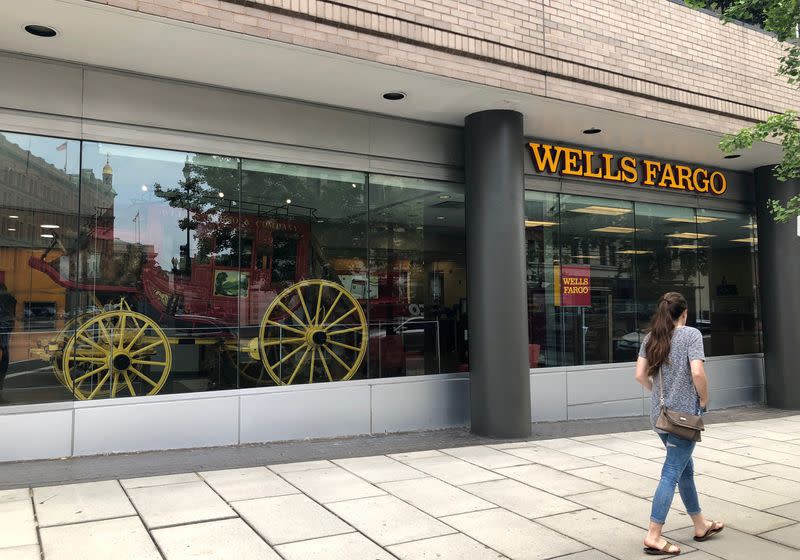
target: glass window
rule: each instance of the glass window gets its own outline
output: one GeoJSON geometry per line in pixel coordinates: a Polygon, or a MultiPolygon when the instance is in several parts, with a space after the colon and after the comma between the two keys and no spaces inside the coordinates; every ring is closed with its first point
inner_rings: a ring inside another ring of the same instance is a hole
{"type": "Polygon", "coordinates": [[[556,285],[561,285],[555,304],[561,307],[564,337],[564,365],[577,365],[619,362],[635,359],[635,351],[629,341],[635,330],[633,261],[635,256],[634,239],[635,227],[632,203],[586,197],[561,195],[560,260],[556,285]]]}
{"type": "Polygon", "coordinates": [[[250,286],[248,297],[243,299],[241,316],[243,351],[239,357],[241,385],[245,387],[279,383],[292,384],[344,380],[366,376],[368,286],[367,247],[367,210],[366,175],[361,173],[243,159],[242,173],[241,223],[244,261],[249,268],[250,286]]]}
{"type": "Polygon", "coordinates": [[[648,327],[656,305],[663,294],[671,291],[680,292],[687,300],[689,312],[687,324],[697,327],[707,338],[709,331],[709,318],[706,298],[702,297],[703,288],[707,283],[709,269],[706,251],[711,234],[698,232],[694,209],[652,204],[636,203],[637,248],[636,263],[638,285],[638,327],[641,335],[648,327]]]}
{"type": "Polygon", "coordinates": [[[561,306],[557,305],[558,291],[562,288],[557,282],[559,275],[560,223],[559,196],[555,194],[526,191],[525,196],[525,226],[527,245],[527,285],[529,352],[530,368],[549,367],[562,365],[563,332],[561,306]]]}
{"type": "Polygon", "coordinates": [[[369,193],[370,219],[370,274],[369,283],[362,279],[359,289],[369,295],[371,376],[380,377],[462,371],[467,371],[467,330],[464,194],[463,185],[417,179],[371,175],[369,193]]]}
{"type": "Polygon", "coordinates": [[[76,268],[74,249],[81,241],[77,231],[78,219],[80,146],[78,141],[13,133],[0,133],[0,404],[20,404],[70,400],[72,396],[64,380],[61,361],[65,342],[73,333],[76,307],[74,284],[76,268]]]}
{"type": "Polygon", "coordinates": [[[78,399],[96,399],[199,391],[237,387],[235,356],[229,349],[236,349],[240,294],[248,289],[248,272],[238,264],[242,249],[235,234],[239,194],[239,161],[235,158],[118,145],[84,142],[82,163],[80,240],[73,252],[79,260],[78,283],[80,305],[76,313],[76,334],[66,343],[65,374],[78,399]],[[216,256],[225,256],[227,268],[215,265],[216,256]]]}
{"type": "Polygon", "coordinates": [[[760,323],[757,305],[756,260],[756,230],[754,218],[747,214],[700,210],[697,217],[697,228],[706,245],[702,252],[701,262],[707,262],[707,274],[702,279],[701,302],[699,306],[703,314],[698,323],[702,320],[706,326],[705,349],[707,355],[714,356],[760,352],[760,323]]]}

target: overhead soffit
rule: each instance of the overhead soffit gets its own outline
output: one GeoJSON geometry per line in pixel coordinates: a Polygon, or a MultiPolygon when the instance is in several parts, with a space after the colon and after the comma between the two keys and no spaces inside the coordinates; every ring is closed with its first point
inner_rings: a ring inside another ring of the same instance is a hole
{"type": "Polygon", "coordinates": [[[663,158],[747,171],[780,160],[780,146],[762,143],[735,160],[724,160],[717,146],[720,136],[703,130],[515,92],[393,67],[156,17],[79,0],[12,0],[0,3],[0,50],[51,58],[299,100],[391,116],[462,127],[465,115],[485,109],[515,109],[525,116],[525,132],[527,136],[634,153],[656,154],[663,158]],[[60,32],[55,39],[41,39],[25,33],[22,27],[33,22],[51,26],[60,32]],[[398,103],[384,100],[381,93],[401,90],[409,95],[398,103]],[[604,132],[587,138],[581,131],[594,125],[604,132]]]}

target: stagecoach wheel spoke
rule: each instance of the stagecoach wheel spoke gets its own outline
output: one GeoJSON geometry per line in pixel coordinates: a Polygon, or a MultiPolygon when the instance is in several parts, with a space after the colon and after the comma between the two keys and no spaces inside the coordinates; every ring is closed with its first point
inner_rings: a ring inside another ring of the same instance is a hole
{"type": "Polygon", "coordinates": [[[136,396],[136,393],[134,389],[133,385],[129,376],[127,370],[122,372],[124,379],[131,396],[136,396]]]}
{"type": "Polygon", "coordinates": [[[318,325],[319,316],[321,308],[322,302],[322,298],[325,286],[321,283],[318,288],[317,302],[315,314],[313,322],[314,325],[318,325]]]}
{"type": "Polygon", "coordinates": [[[349,366],[334,352],[326,345],[322,347],[346,370],[350,369],[349,368],[349,366]]]}
{"type": "Polygon", "coordinates": [[[354,346],[342,343],[332,340],[328,340],[328,343],[333,345],[357,352],[359,351],[359,348],[354,346]]]}
{"type": "Polygon", "coordinates": [[[358,301],[338,283],[322,280],[310,280],[300,282],[286,289],[273,300],[264,315],[259,332],[258,347],[262,363],[267,374],[279,385],[301,382],[314,383],[318,360],[322,360],[322,368],[328,381],[346,380],[355,375],[365,356],[368,341],[367,336],[366,318],[358,301]],[[335,373],[330,370],[326,353],[330,353],[342,368],[335,373]],[[279,338],[280,329],[287,329],[297,336],[284,339],[279,338]],[[298,372],[298,367],[309,367],[307,382],[298,372]],[[285,354],[276,354],[284,344],[293,348],[285,354]],[[315,300],[313,314],[307,305],[315,300]],[[332,351],[331,347],[338,347],[340,355],[332,351]],[[287,375],[282,371],[285,367],[293,373],[287,375]],[[298,315],[304,315],[303,321],[298,315]],[[330,337],[339,337],[335,341],[330,337]]]}
{"type": "Polygon", "coordinates": [[[64,378],[68,387],[79,400],[87,400],[103,397],[116,397],[124,383],[131,396],[138,395],[132,379],[134,375],[150,386],[140,386],[142,395],[156,394],[162,389],[169,375],[172,357],[169,341],[159,326],[150,318],[123,307],[93,316],[79,327],[64,349],[62,364],[64,378]],[[101,379],[90,389],[84,389],[84,382],[97,375],[101,379]],[[146,374],[141,371],[142,366],[150,366],[146,374]]]}
{"type": "Polygon", "coordinates": [[[321,349],[317,348],[316,351],[319,352],[320,358],[323,364],[323,366],[329,381],[332,382],[333,380],[330,370],[328,366],[327,361],[321,349]]]}

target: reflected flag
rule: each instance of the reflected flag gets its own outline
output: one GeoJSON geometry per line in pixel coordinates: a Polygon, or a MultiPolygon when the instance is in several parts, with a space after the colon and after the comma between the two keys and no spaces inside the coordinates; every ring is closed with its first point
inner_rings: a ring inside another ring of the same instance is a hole
{"type": "Polygon", "coordinates": [[[61,144],[62,145],[57,146],[56,150],[59,151],[65,151],[67,148],[67,143],[66,141],[61,144]]]}

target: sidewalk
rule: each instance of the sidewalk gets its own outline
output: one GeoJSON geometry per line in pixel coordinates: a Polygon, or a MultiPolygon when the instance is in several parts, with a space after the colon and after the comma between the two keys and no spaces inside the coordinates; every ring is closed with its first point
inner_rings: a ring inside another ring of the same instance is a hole
{"type": "MultiPolygon", "coordinates": [[[[591,560],[644,558],[642,540],[649,516],[649,502],[658,480],[663,452],[660,441],[635,418],[620,422],[637,425],[635,430],[575,436],[577,424],[552,425],[542,430],[571,436],[501,444],[459,432],[373,438],[359,448],[358,441],[305,442],[317,456],[327,448],[329,458],[287,463],[278,459],[242,468],[212,470],[205,467],[221,462],[205,452],[168,452],[126,457],[143,472],[151,473],[159,458],[195,459],[195,468],[154,476],[124,478],[118,473],[97,481],[45,486],[35,480],[87,480],[103,470],[85,464],[122,464],[123,458],[96,458],[2,465],[0,484],[8,488],[8,473],[17,473],[24,488],[0,490],[0,559],[47,559],[236,559],[335,560],[432,559],[536,559],[591,560]],[[432,450],[405,451],[428,438],[451,446],[432,450]],[[361,448],[373,450],[360,456],[353,452],[361,448]]],[[[729,525],[720,536],[700,544],[693,541],[690,521],[676,494],[666,536],[681,547],[687,560],[767,558],[777,560],[800,558],[800,416],[762,409],[717,415],[727,421],[710,424],[695,453],[696,480],[706,514],[729,525]]],[[[255,455],[281,446],[265,446],[260,450],[228,450],[229,456],[255,455]]],[[[584,424],[596,428],[604,423],[584,424]]]]}

